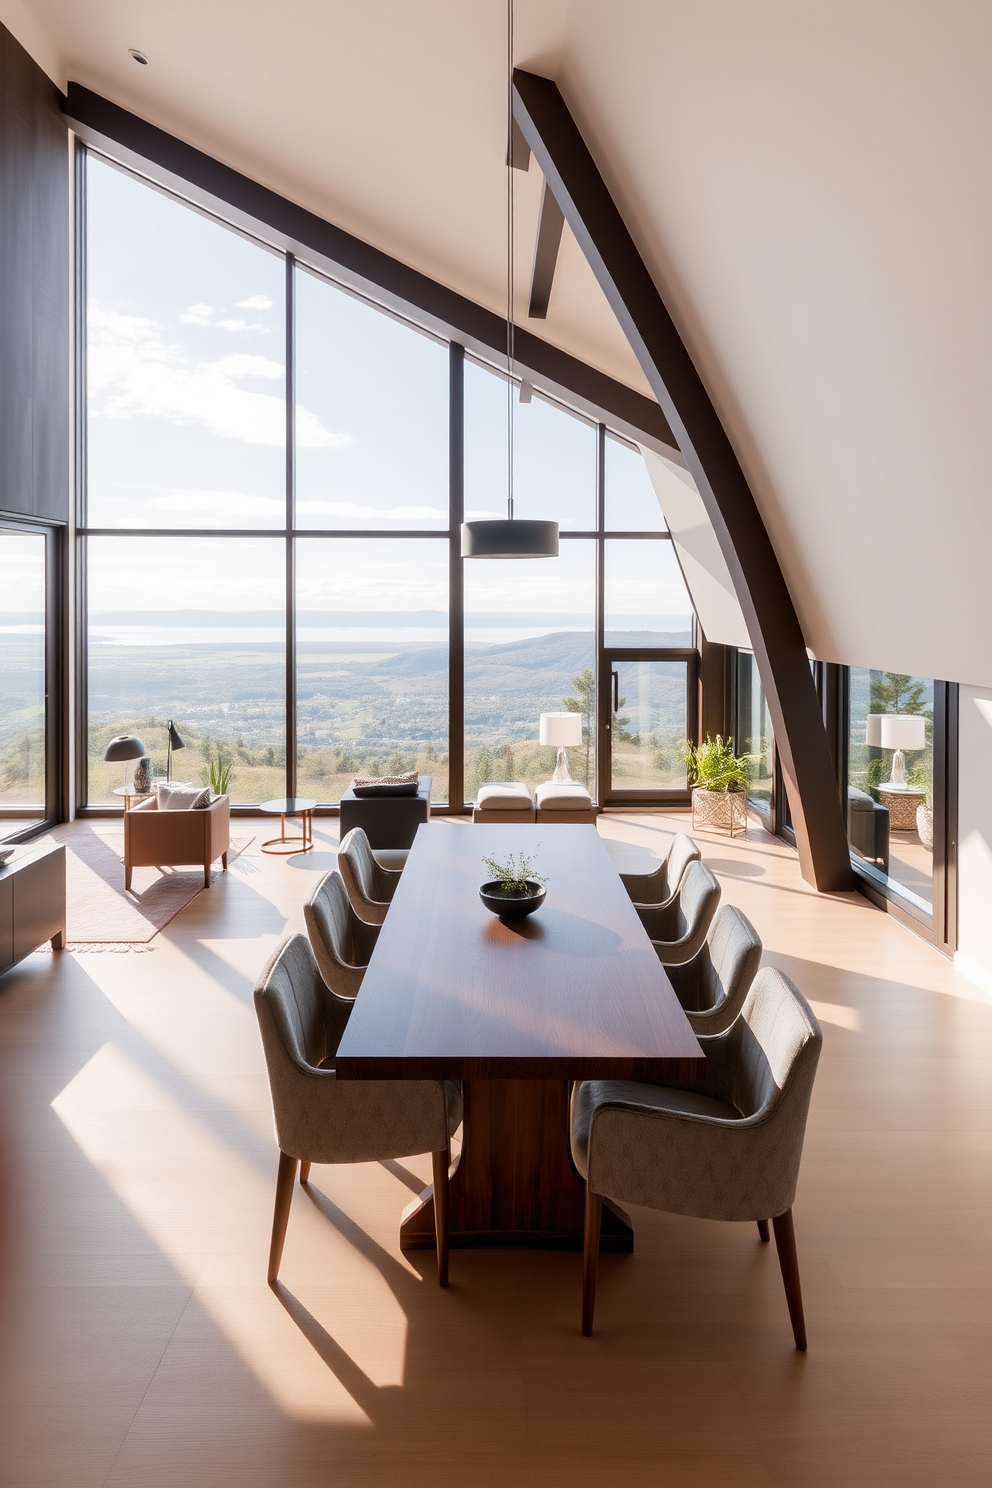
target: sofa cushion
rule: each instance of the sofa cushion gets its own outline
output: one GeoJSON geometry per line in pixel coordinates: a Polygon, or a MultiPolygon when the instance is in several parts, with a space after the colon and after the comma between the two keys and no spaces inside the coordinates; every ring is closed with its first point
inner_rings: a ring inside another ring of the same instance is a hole
{"type": "Polygon", "coordinates": [[[187,810],[192,808],[194,804],[202,793],[202,788],[194,785],[182,785],[173,784],[158,787],[158,811],[165,811],[187,810]]]}
{"type": "Polygon", "coordinates": [[[213,801],[212,793],[209,787],[203,787],[195,796],[190,805],[191,809],[205,809],[209,808],[213,801]]]}
{"type": "Polygon", "coordinates": [[[491,782],[480,786],[478,793],[478,806],[488,811],[511,810],[518,811],[533,805],[530,791],[526,784],[514,782],[491,782]]]}
{"type": "Polygon", "coordinates": [[[536,800],[538,809],[549,811],[574,811],[592,808],[591,796],[584,786],[577,784],[565,784],[548,781],[538,786],[536,790],[536,800]]]}

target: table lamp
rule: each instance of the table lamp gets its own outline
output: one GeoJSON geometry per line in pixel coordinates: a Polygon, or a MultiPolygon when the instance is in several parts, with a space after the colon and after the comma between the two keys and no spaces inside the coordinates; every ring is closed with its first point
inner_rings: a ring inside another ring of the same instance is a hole
{"type": "Polygon", "coordinates": [[[881,714],[868,714],[866,722],[866,737],[865,742],[868,747],[881,747],[881,714]]]}
{"type": "Polygon", "coordinates": [[[572,783],[568,766],[567,747],[582,744],[582,715],[576,712],[550,712],[540,714],[540,743],[544,745],[557,746],[557,761],[552,780],[556,783],[572,783]]]}
{"type": "Polygon", "coordinates": [[[921,715],[892,715],[882,715],[881,720],[880,740],[882,748],[894,750],[889,786],[905,787],[906,781],[904,750],[919,750],[926,747],[926,721],[921,715]]]}
{"type": "Polygon", "coordinates": [[[125,766],[124,777],[124,788],[127,789],[128,781],[128,762],[143,757],[145,753],[145,745],[137,736],[115,736],[110,740],[107,746],[103,757],[105,762],[124,762],[125,766]]]}
{"type": "Polygon", "coordinates": [[[185,747],[185,743],[175,727],[174,722],[170,719],[167,724],[168,736],[167,771],[167,782],[171,782],[171,773],[172,757],[174,750],[179,750],[185,747]]]}

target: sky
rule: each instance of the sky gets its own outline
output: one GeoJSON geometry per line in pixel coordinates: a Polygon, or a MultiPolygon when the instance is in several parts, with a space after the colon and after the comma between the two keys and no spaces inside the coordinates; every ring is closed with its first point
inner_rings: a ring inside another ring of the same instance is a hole
{"type": "MultiPolygon", "coordinates": [[[[279,529],[285,522],[285,264],[281,257],[90,154],[87,191],[88,526],[279,529]]],[[[296,272],[296,524],[316,529],[434,530],[447,527],[449,357],[445,346],[303,269],[296,272]]],[[[283,548],[263,539],[150,540],[108,537],[90,539],[90,610],[215,608],[233,611],[283,606],[283,548]]],[[[304,540],[298,544],[298,604],[302,607],[414,610],[447,608],[447,553],[439,541],[304,540]]],[[[594,425],[538,398],[514,408],[514,492],[516,516],[551,518],[573,532],[595,527],[596,438],[594,425]]],[[[466,565],[466,605],[468,609],[592,612],[595,573],[592,544],[563,541],[558,560],[466,565]]],[[[504,516],[507,496],[507,383],[469,360],[465,370],[467,517],[504,516]]],[[[668,543],[616,544],[607,564],[607,610],[685,615],[689,604],[668,543]]],[[[610,523],[627,530],[664,530],[656,496],[639,452],[609,439],[606,464],[606,506],[610,523]]]]}

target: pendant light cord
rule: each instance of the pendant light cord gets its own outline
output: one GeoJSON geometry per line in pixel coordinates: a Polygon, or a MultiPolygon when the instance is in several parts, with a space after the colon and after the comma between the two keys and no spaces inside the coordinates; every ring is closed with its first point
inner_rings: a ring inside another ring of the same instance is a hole
{"type": "Polygon", "coordinates": [[[514,246],[513,123],[512,88],[514,0],[507,0],[507,262],[507,305],[506,328],[507,384],[508,519],[512,521],[514,514],[514,410],[513,403],[514,343],[514,246]]]}

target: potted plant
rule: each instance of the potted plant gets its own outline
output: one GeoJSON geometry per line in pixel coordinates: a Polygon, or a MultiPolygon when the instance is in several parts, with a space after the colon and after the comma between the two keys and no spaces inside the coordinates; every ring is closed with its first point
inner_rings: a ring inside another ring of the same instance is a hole
{"type": "Polygon", "coordinates": [[[745,831],[747,824],[747,791],[755,756],[735,754],[732,739],[717,735],[715,739],[708,736],[698,745],[687,739],[682,742],[682,754],[686,765],[688,782],[691,789],[693,828],[698,824],[728,830],[732,836],[738,831],[745,831]]]}
{"type": "Polygon", "coordinates": [[[216,796],[228,794],[233,773],[233,762],[224,759],[222,752],[218,751],[216,758],[210,758],[206,771],[204,783],[208,785],[212,793],[216,796]]]}
{"type": "Polygon", "coordinates": [[[504,864],[494,857],[484,857],[482,861],[492,878],[482,884],[479,891],[481,899],[486,908],[504,920],[515,920],[530,914],[540,907],[546,897],[545,878],[533,872],[531,859],[521,851],[516,857],[511,853],[504,864]]]}

